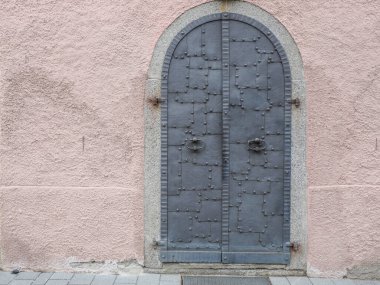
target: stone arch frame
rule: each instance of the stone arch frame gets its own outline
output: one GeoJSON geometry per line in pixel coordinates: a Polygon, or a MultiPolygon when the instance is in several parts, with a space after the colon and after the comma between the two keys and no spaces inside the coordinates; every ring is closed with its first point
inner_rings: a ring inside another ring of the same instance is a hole
{"type": "Polygon", "coordinates": [[[253,270],[255,274],[270,269],[272,274],[298,274],[306,271],[307,245],[307,182],[306,159],[306,94],[302,59],[295,42],[284,26],[268,12],[253,4],[241,1],[213,1],[191,8],[175,20],[161,35],[155,47],[148,72],[145,94],[144,116],[145,130],[144,173],[144,265],[147,271],[162,271],[171,272],[186,271],[207,273],[209,269],[218,269],[228,274],[232,272],[236,274],[236,270],[253,270]],[[203,17],[224,12],[234,13],[253,19],[267,27],[280,42],[288,58],[292,81],[292,88],[291,97],[300,99],[301,104],[300,108],[292,107],[291,132],[292,141],[291,152],[291,213],[290,240],[300,245],[298,252],[292,252],[291,262],[288,266],[278,265],[258,265],[252,264],[248,265],[220,264],[162,264],[159,259],[161,184],[160,178],[161,154],[161,110],[157,103],[161,96],[161,83],[162,73],[166,52],[177,35],[186,27],[193,22],[203,17]]]}

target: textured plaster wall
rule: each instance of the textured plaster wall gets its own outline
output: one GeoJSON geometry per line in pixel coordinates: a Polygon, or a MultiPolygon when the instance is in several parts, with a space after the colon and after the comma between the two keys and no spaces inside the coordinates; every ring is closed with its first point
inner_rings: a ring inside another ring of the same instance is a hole
{"type": "MultiPolygon", "coordinates": [[[[17,265],[35,269],[68,268],[75,262],[143,260],[143,120],[144,84],[154,45],[166,27],[187,9],[207,1],[185,0],[172,1],[134,0],[97,1],[5,0],[0,3],[0,96],[1,101],[0,246],[1,267],[8,268],[17,265]]],[[[380,0],[325,0],[311,1],[291,0],[251,1],[269,12],[285,25],[296,41],[304,59],[308,101],[309,246],[308,274],[344,276],[375,275],[380,263],[380,226],[378,220],[380,208],[380,127],[379,113],[380,27],[378,17],[380,0]]]]}

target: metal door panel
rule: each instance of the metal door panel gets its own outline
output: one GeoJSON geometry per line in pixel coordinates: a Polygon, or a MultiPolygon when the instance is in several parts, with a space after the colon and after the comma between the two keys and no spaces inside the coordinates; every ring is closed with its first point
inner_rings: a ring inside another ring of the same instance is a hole
{"type": "MultiPolygon", "coordinates": [[[[261,233],[265,231],[265,227],[267,224],[266,218],[263,213],[263,199],[264,201],[263,195],[257,195],[244,193],[242,196],[242,200],[243,202],[240,207],[238,227],[238,231],[245,232],[250,232],[261,233]]],[[[230,243],[234,242],[232,239],[230,243]]]]}
{"type": "Polygon", "coordinates": [[[180,41],[176,47],[174,52],[172,58],[177,59],[185,59],[186,53],[187,55],[188,48],[187,41],[180,41]]]}
{"type": "Polygon", "coordinates": [[[204,104],[194,104],[193,107],[193,118],[191,122],[191,134],[196,137],[200,137],[206,134],[207,128],[207,112],[206,108],[204,104]]]}
{"type": "Polygon", "coordinates": [[[269,221],[268,222],[268,226],[263,234],[261,234],[262,244],[269,247],[273,248],[275,250],[283,250],[284,245],[283,244],[283,237],[282,232],[277,229],[281,229],[283,224],[283,216],[281,215],[271,215],[269,216],[268,217],[269,221]]]}
{"type": "Polygon", "coordinates": [[[193,56],[197,57],[202,55],[202,27],[198,27],[194,29],[186,36],[187,37],[183,40],[186,40],[188,48],[187,52],[187,56],[191,57],[193,56]]]}
{"type": "Polygon", "coordinates": [[[245,144],[239,143],[241,144],[230,144],[230,156],[236,158],[230,161],[230,170],[232,174],[236,173],[240,173],[247,172],[250,166],[247,164],[247,160],[246,151],[247,145],[245,144]]]}
{"type": "Polygon", "coordinates": [[[209,172],[211,168],[211,175],[212,179],[211,180],[211,184],[210,189],[222,189],[222,168],[221,166],[217,166],[213,165],[214,166],[209,167],[209,172]]]}
{"type": "MultiPolygon", "coordinates": [[[[260,90],[268,90],[268,88],[272,88],[268,86],[268,55],[266,54],[264,54],[260,51],[258,51],[260,54],[259,60],[257,62],[257,69],[256,88],[258,88],[260,90]]],[[[257,42],[260,42],[260,45],[262,40],[261,39],[257,42]]]]}
{"type": "Polygon", "coordinates": [[[271,193],[271,181],[284,181],[284,144],[283,136],[285,128],[285,114],[284,107],[285,92],[283,82],[277,82],[283,75],[282,63],[272,63],[276,50],[272,43],[263,32],[254,39],[252,35],[256,30],[249,35],[247,25],[236,21],[231,21],[231,34],[236,38],[232,40],[230,47],[230,58],[231,68],[229,88],[232,99],[228,110],[229,124],[229,163],[230,167],[229,194],[230,200],[237,205],[237,218],[235,210],[229,210],[229,225],[237,225],[235,229],[230,227],[231,232],[228,237],[228,248],[222,252],[223,262],[238,263],[260,262],[264,263],[271,262],[288,263],[288,249],[284,247],[278,253],[278,248],[267,241],[269,236],[273,236],[272,240],[274,245],[280,238],[283,246],[283,221],[284,195],[275,192],[271,193]],[[271,101],[269,96],[276,92],[276,107],[271,101]],[[281,138],[266,140],[272,134],[281,138]],[[262,254],[270,251],[277,251],[272,255],[262,254]],[[252,42],[247,42],[248,37],[252,37],[252,42]],[[232,251],[239,251],[240,253],[228,253],[232,251]]]}
{"type": "Polygon", "coordinates": [[[210,184],[208,171],[208,167],[206,166],[196,166],[192,164],[194,163],[182,163],[182,187],[186,189],[207,189],[209,184],[210,184]]]}
{"type": "Polygon", "coordinates": [[[186,241],[190,238],[189,228],[191,227],[192,223],[192,222],[188,217],[188,213],[184,212],[168,212],[168,222],[169,226],[168,237],[169,241],[173,243],[180,243],[186,241]]]}
{"type": "Polygon", "coordinates": [[[268,98],[271,103],[275,106],[279,106],[279,104],[283,105],[284,103],[284,92],[283,94],[284,86],[285,83],[284,78],[283,67],[281,63],[271,63],[268,67],[268,83],[271,88],[268,92],[268,98]]]}
{"type": "Polygon", "coordinates": [[[203,103],[205,102],[207,98],[207,94],[202,90],[192,90],[192,92],[180,93],[173,93],[173,95],[170,94],[170,102],[174,101],[180,103],[203,103]]]}
{"type": "Polygon", "coordinates": [[[279,181],[283,180],[283,170],[281,169],[269,169],[265,167],[261,166],[252,166],[248,174],[243,176],[248,178],[248,180],[265,181],[279,181]]]}
{"type": "Polygon", "coordinates": [[[232,66],[244,67],[246,65],[252,66],[257,63],[257,62],[259,55],[256,51],[255,47],[256,47],[255,43],[253,42],[231,41],[230,46],[230,61],[232,66]]]}
{"type": "Polygon", "coordinates": [[[161,250],[160,257],[163,262],[174,263],[182,262],[186,263],[190,262],[207,263],[219,263],[221,260],[221,251],[212,251],[211,249],[207,249],[207,251],[202,251],[198,248],[196,251],[188,250],[184,251],[170,250],[161,250]]]}
{"type": "Polygon", "coordinates": [[[221,95],[216,94],[210,94],[207,99],[208,99],[206,103],[207,112],[210,113],[220,113],[222,112],[222,108],[221,95]]]}
{"type": "Polygon", "coordinates": [[[175,104],[176,106],[176,110],[172,112],[171,113],[168,117],[168,124],[170,128],[186,128],[190,126],[191,122],[193,119],[193,114],[192,116],[191,111],[189,108],[189,104],[175,104]]]}
{"type": "Polygon", "coordinates": [[[280,134],[284,134],[284,111],[283,107],[272,107],[270,111],[265,117],[265,130],[267,134],[274,134],[278,135],[280,134]]]}
{"type": "Polygon", "coordinates": [[[202,55],[209,60],[221,60],[221,30],[222,32],[221,25],[221,21],[214,21],[202,27],[202,32],[203,36],[202,40],[203,48],[203,53],[202,55]]]}
{"type": "MultiPolygon", "coordinates": [[[[233,251],[238,251],[243,252],[252,250],[252,244],[259,244],[260,233],[243,232],[235,231],[231,231],[230,236],[230,240],[233,241],[230,245],[230,250],[233,251]]],[[[260,251],[262,250],[262,246],[259,246],[260,251]]]]}
{"type": "Polygon", "coordinates": [[[168,198],[168,211],[171,212],[198,212],[201,208],[201,198],[196,191],[178,191],[180,192],[176,195],[170,195],[168,198]]]}
{"type": "Polygon", "coordinates": [[[248,110],[243,109],[239,107],[240,108],[234,108],[229,111],[230,121],[230,143],[248,143],[248,140],[253,139],[256,137],[260,137],[264,134],[264,130],[260,129],[265,125],[265,112],[252,112],[248,110]]]}
{"type": "Polygon", "coordinates": [[[268,111],[268,108],[270,108],[270,104],[268,101],[267,96],[267,92],[256,89],[247,89],[242,92],[241,91],[242,105],[243,107],[248,110],[263,111],[268,111]]]}
{"type": "Polygon", "coordinates": [[[208,85],[207,87],[207,91],[211,93],[209,94],[221,94],[222,92],[222,84],[221,80],[222,74],[221,70],[217,69],[210,69],[209,71],[208,69],[207,81],[208,85]]]}
{"type": "Polygon", "coordinates": [[[289,67],[284,53],[276,38],[262,25],[249,18],[234,14],[216,14],[195,22],[183,31],[169,50],[164,63],[162,97],[162,202],[161,235],[163,244],[160,255],[162,262],[203,262],[288,264],[290,259],[289,248],[284,245],[289,239],[290,141],[290,109],[287,102],[290,96],[290,78],[289,67]]]}
{"type": "Polygon", "coordinates": [[[268,149],[273,150],[283,150],[284,148],[284,136],[276,135],[266,135],[265,140],[268,147],[268,149]]]}
{"type": "Polygon", "coordinates": [[[242,195],[244,193],[261,195],[270,192],[271,187],[270,182],[264,181],[263,182],[259,181],[245,180],[246,179],[242,180],[235,180],[231,181],[231,191],[236,191],[234,192],[239,193],[242,195]]]}
{"type": "Polygon", "coordinates": [[[255,88],[256,86],[256,79],[257,67],[253,66],[249,66],[245,67],[241,66],[243,67],[236,67],[235,70],[235,78],[238,88],[255,88]]]}
{"type": "Polygon", "coordinates": [[[181,75],[176,77],[176,80],[171,80],[168,85],[168,91],[171,92],[183,92],[187,91],[188,84],[189,84],[188,76],[189,70],[188,71],[187,67],[189,64],[189,59],[185,58],[186,59],[172,59],[170,67],[169,76],[170,77],[177,76],[175,75],[179,74],[181,75]]]}
{"type": "Polygon", "coordinates": [[[207,120],[207,126],[206,128],[207,134],[212,135],[221,135],[222,133],[222,114],[221,112],[219,113],[208,113],[206,120],[207,120]]]}
{"type": "Polygon", "coordinates": [[[190,65],[190,69],[207,69],[208,67],[208,61],[207,61],[202,57],[190,57],[189,59],[190,65]]]}
{"type": "Polygon", "coordinates": [[[202,69],[196,68],[198,69],[190,69],[189,72],[189,86],[187,87],[194,89],[205,89],[207,85],[207,80],[208,70],[206,69],[202,69]]]}
{"type": "Polygon", "coordinates": [[[264,194],[264,199],[263,214],[266,215],[271,215],[282,216],[284,212],[283,209],[283,195],[282,191],[278,193],[274,192],[272,192],[265,195],[264,194]]]}
{"type": "Polygon", "coordinates": [[[220,222],[221,220],[220,201],[204,200],[201,203],[201,208],[205,211],[201,211],[198,216],[199,216],[198,221],[201,222],[220,222]]]}
{"type": "Polygon", "coordinates": [[[267,160],[265,166],[270,169],[271,168],[275,168],[275,169],[279,168],[283,168],[284,164],[284,155],[283,151],[268,151],[266,156],[267,160]]]}
{"type": "Polygon", "coordinates": [[[193,137],[191,135],[187,133],[187,128],[172,128],[171,131],[168,136],[168,146],[180,146],[185,142],[183,141],[187,139],[185,138],[189,138],[193,137]]]}
{"type": "Polygon", "coordinates": [[[242,264],[246,263],[269,264],[289,264],[290,255],[289,253],[277,252],[259,252],[261,251],[253,252],[243,251],[244,253],[243,255],[241,250],[237,252],[226,252],[222,253],[222,259],[223,263],[233,263],[242,264]]]}

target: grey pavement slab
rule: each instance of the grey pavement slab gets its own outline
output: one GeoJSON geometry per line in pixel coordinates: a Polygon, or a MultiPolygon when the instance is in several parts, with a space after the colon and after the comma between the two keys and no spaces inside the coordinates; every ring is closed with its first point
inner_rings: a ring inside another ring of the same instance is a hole
{"type": "Polygon", "coordinates": [[[290,284],[287,278],[285,277],[269,277],[270,281],[272,285],[290,285],[290,284]]]}
{"type": "Polygon", "coordinates": [[[127,275],[118,275],[115,281],[115,285],[123,284],[135,284],[137,283],[138,275],[134,274],[129,274],[127,275]]]}
{"type": "Polygon", "coordinates": [[[12,282],[8,284],[10,285],[31,285],[33,281],[34,280],[15,280],[11,281],[12,282]]]}
{"type": "Polygon", "coordinates": [[[270,285],[269,279],[262,277],[239,277],[219,276],[183,276],[183,285],[270,285]]]}
{"type": "Polygon", "coordinates": [[[323,278],[309,278],[312,284],[315,285],[335,285],[331,279],[323,278]]]}
{"type": "Polygon", "coordinates": [[[350,279],[332,279],[332,280],[334,283],[334,285],[355,285],[354,281],[350,279]]]}
{"type": "Polygon", "coordinates": [[[46,285],[68,285],[68,282],[70,281],[66,280],[50,280],[48,281],[47,281],[46,285]]]}
{"type": "Polygon", "coordinates": [[[0,272],[0,285],[5,285],[9,283],[9,282],[15,278],[15,275],[10,273],[11,272],[0,272]]]}
{"type": "Polygon", "coordinates": [[[160,274],[147,274],[143,273],[139,275],[137,281],[137,285],[159,285],[160,279],[160,274]]]}
{"type": "Polygon", "coordinates": [[[33,283],[33,285],[45,285],[46,283],[50,278],[53,274],[54,273],[41,273],[35,280],[33,283]]]}
{"type": "Polygon", "coordinates": [[[310,278],[304,277],[287,277],[288,280],[291,285],[312,285],[312,284],[309,279],[310,278]]]}
{"type": "Polygon", "coordinates": [[[113,285],[116,278],[116,275],[96,275],[91,284],[92,285],[113,285]]]}
{"type": "MultiPolygon", "coordinates": [[[[18,274],[12,274],[9,272],[4,272],[0,271],[0,285],[181,285],[182,280],[181,274],[151,274],[147,273],[137,274],[125,274],[121,275],[107,274],[71,273],[60,272],[52,273],[30,272],[22,272],[18,274]]],[[[380,281],[372,280],[338,279],[298,277],[294,276],[290,277],[239,277],[217,276],[192,276],[183,276],[183,285],[249,285],[335,285],[380,285],[380,281]]]]}
{"type": "Polygon", "coordinates": [[[73,273],[57,272],[55,273],[54,273],[50,279],[55,280],[70,280],[73,276],[74,274],[73,273]]]}
{"type": "Polygon", "coordinates": [[[93,280],[95,276],[94,274],[76,273],[78,274],[74,274],[74,275],[71,279],[69,283],[69,285],[90,285],[93,280]]]}
{"type": "Polygon", "coordinates": [[[15,278],[17,280],[34,280],[39,276],[41,272],[21,272],[17,274],[15,278]]]}
{"type": "Polygon", "coordinates": [[[181,285],[181,276],[178,274],[161,274],[160,279],[160,285],[181,285]]]}

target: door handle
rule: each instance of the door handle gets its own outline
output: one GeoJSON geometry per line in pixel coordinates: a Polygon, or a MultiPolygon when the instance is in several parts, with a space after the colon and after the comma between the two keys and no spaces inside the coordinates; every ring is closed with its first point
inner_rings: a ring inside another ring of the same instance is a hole
{"type": "Polygon", "coordinates": [[[194,151],[198,151],[203,149],[204,147],[204,142],[199,139],[195,137],[194,136],[191,140],[186,143],[186,146],[189,150],[194,151]]]}
{"type": "Polygon", "coordinates": [[[248,142],[248,149],[252,151],[258,152],[262,151],[266,149],[266,144],[264,140],[259,138],[254,138],[256,139],[250,140],[248,142]]]}

